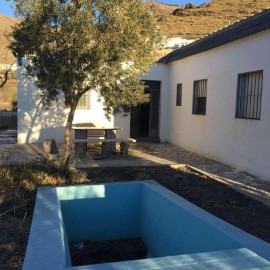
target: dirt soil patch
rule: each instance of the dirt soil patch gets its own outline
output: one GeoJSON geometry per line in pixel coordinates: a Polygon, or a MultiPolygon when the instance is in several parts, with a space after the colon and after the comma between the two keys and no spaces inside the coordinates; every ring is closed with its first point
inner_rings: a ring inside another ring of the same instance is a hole
{"type": "MultiPolygon", "coordinates": [[[[270,207],[259,202],[234,190],[227,186],[201,174],[192,171],[186,167],[179,169],[174,169],[167,166],[156,167],[94,168],[85,169],[89,180],[84,182],[91,184],[153,179],[162,185],[209,212],[230,223],[270,243],[270,207]]],[[[27,243],[33,211],[35,196],[35,192],[28,192],[24,190],[24,186],[19,186],[7,187],[0,181],[0,228],[1,232],[0,237],[0,269],[21,269],[27,243]]],[[[72,182],[62,182],[59,184],[72,184],[72,182]]]]}
{"type": "Polygon", "coordinates": [[[138,238],[122,239],[118,240],[102,241],[92,241],[88,240],[83,242],[83,246],[78,248],[75,244],[69,244],[72,262],[72,266],[76,266],[94,264],[99,264],[104,263],[125,261],[130,260],[145,259],[147,255],[147,250],[145,245],[142,239],[137,237],[138,238]]]}

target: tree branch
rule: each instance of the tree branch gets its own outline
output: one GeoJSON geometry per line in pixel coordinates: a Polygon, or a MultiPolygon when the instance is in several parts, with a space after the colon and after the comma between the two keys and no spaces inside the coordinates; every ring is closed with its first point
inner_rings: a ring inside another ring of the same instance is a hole
{"type": "Polygon", "coordinates": [[[16,62],[16,61],[12,64],[11,64],[9,68],[5,71],[4,75],[4,79],[0,84],[0,88],[3,88],[6,83],[7,83],[8,79],[8,73],[11,69],[12,67],[16,62]]]}

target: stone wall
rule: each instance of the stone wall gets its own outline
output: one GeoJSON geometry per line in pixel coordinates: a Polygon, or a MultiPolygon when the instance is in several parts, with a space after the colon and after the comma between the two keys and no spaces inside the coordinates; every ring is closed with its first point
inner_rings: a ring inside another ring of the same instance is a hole
{"type": "Polygon", "coordinates": [[[17,116],[17,112],[5,111],[0,111],[0,117],[6,117],[17,116]]]}

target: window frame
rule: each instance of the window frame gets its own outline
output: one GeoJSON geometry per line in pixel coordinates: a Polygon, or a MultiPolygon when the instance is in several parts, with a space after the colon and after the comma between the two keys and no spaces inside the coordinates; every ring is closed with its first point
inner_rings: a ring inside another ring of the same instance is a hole
{"type": "Polygon", "coordinates": [[[235,114],[235,119],[239,119],[260,120],[261,116],[261,110],[263,83],[263,70],[257,70],[255,71],[251,71],[243,73],[239,73],[237,79],[236,97],[235,114]]]}
{"type": "Polygon", "coordinates": [[[207,85],[208,79],[201,79],[199,80],[195,80],[193,83],[193,97],[192,102],[193,100],[192,109],[192,114],[197,115],[206,115],[207,101],[207,85]]]}
{"type": "Polygon", "coordinates": [[[81,110],[89,110],[90,108],[90,90],[86,92],[85,92],[81,97],[77,105],[76,109],[81,110]]]}
{"type": "Polygon", "coordinates": [[[176,87],[176,106],[182,106],[182,83],[178,83],[176,87]]]}

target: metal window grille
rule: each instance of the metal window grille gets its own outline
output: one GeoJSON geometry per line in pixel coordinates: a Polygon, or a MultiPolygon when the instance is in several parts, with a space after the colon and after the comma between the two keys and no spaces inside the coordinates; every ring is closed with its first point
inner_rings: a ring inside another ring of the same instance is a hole
{"type": "Polygon", "coordinates": [[[236,112],[235,117],[238,118],[254,119],[259,120],[261,113],[261,101],[263,82],[263,72],[261,69],[260,71],[250,72],[238,75],[237,94],[236,108],[236,112]]]}
{"type": "Polygon", "coordinates": [[[86,92],[86,93],[82,95],[78,103],[77,108],[78,109],[90,109],[90,101],[89,97],[90,99],[89,91],[86,92]]]}
{"type": "Polygon", "coordinates": [[[182,104],[182,84],[177,84],[176,95],[176,106],[181,106],[182,104]]]}
{"type": "Polygon", "coordinates": [[[206,113],[206,109],[207,91],[207,80],[205,79],[203,80],[194,81],[193,92],[193,109],[192,113],[195,114],[205,115],[206,113]]]}

